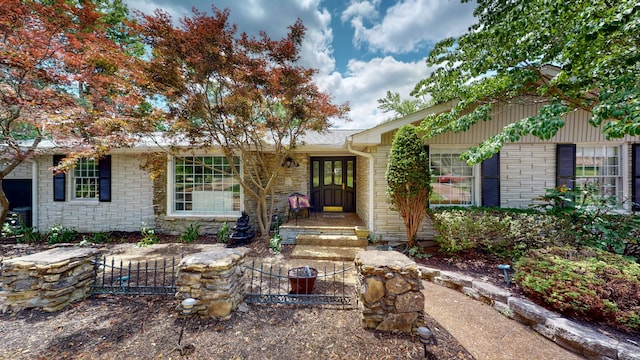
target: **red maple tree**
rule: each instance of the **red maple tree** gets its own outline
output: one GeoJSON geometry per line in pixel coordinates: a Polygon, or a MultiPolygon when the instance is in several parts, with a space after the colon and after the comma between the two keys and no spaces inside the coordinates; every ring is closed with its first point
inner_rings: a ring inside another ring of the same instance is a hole
{"type": "Polygon", "coordinates": [[[147,67],[148,77],[154,91],[161,96],[167,107],[166,127],[181,139],[186,135],[192,148],[208,149],[215,148],[221,149],[230,164],[234,164],[233,157],[239,157],[242,167],[232,166],[232,173],[248,195],[256,201],[259,227],[263,234],[267,234],[274,207],[274,188],[283,162],[308,131],[323,131],[329,128],[333,119],[344,118],[348,110],[347,104],[334,105],[329,95],[319,90],[312,80],[316,70],[300,66],[297,62],[306,29],[300,20],[290,26],[288,34],[280,40],[273,40],[264,33],[257,37],[237,33],[237,26],[229,23],[229,10],[221,10],[213,6],[213,15],[194,10],[191,17],[182,18],[178,26],[167,13],[158,10],[152,15],[140,14],[140,30],[153,52],[147,67]]]}
{"type": "MultiPolygon", "coordinates": [[[[2,0],[0,7],[0,181],[26,160],[41,152],[45,143],[47,150],[69,154],[67,165],[80,156],[98,156],[108,149],[131,141],[130,134],[145,126],[141,115],[148,111],[138,87],[143,79],[139,77],[139,57],[133,56],[131,43],[123,40],[130,37],[125,30],[133,28],[125,24],[126,7],[118,0],[111,4],[113,12],[105,11],[105,2],[100,0],[76,2],[61,0],[52,0],[45,2],[26,0],[2,0]]],[[[4,221],[10,205],[5,194],[0,187],[0,222],[4,221]]]]}

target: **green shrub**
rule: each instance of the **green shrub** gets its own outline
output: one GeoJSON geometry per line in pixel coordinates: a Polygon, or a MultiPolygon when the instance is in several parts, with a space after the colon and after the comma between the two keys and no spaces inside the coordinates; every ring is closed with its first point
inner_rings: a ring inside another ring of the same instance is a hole
{"type": "Polygon", "coordinates": [[[441,208],[434,211],[433,216],[434,227],[436,231],[434,239],[438,244],[441,251],[451,253],[475,249],[492,254],[505,259],[516,260],[527,251],[548,246],[565,244],[572,241],[570,235],[565,230],[568,225],[566,220],[531,210],[516,209],[460,208],[441,208]]]}
{"type": "Polygon", "coordinates": [[[279,234],[275,234],[270,238],[269,242],[269,246],[273,252],[277,254],[281,253],[282,248],[281,245],[282,239],[280,235],[279,234]]]}
{"type": "Polygon", "coordinates": [[[550,247],[552,248],[532,250],[515,264],[515,279],[522,287],[527,296],[534,301],[548,306],[560,313],[593,321],[606,323],[636,332],[640,332],[640,265],[621,256],[593,248],[550,247]]]}
{"type": "Polygon", "coordinates": [[[198,223],[191,223],[187,229],[179,236],[179,241],[185,243],[192,243],[198,240],[199,234],[200,224],[198,223]]]}
{"type": "Polygon", "coordinates": [[[141,233],[142,239],[137,243],[139,247],[144,247],[159,243],[159,239],[154,230],[148,227],[143,223],[141,226],[141,233]]]}
{"type": "Polygon", "coordinates": [[[47,231],[46,235],[47,243],[50,244],[64,243],[75,242],[77,238],[78,232],[73,228],[64,227],[58,223],[47,231]]]}
{"type": "Polygon", "coordinates": [[[43,235],[39,233],[36,229],[32,228],[33,227],[22,226],[19,231],[19,237],[17,238],[19,243],[32,243],[39,242],[43,240],[43,235]]]}
{"type": "Polygon", "coordinates": [[[98,244],[110,242],[111,238],[111,234],[108,232],[93,232],[86,240],[91,243],[98,244]]]}
{"type": "Polygon", "coordinates": [[[546,189],[545,196],[535,199],[543,202],[532,206],[543,210],[566,224],[566,232],[574,237],[573,245],[577,247],[582,246],[594,247],[611,252],[622,254],[629,243],[635,243],[640,235],[640,216],[635,215],[621,214],[618,211],[622,204],[618,203],[614,197],[600,195],[599,188],[596,184],[589,182],[574,189],[563,186],[555,188],[546,189]]]}
{"type": "Polygon", "coordinates": [[[227,223],[228,222],[224,222],[218,232],[218,242],[227,244],[226,243],[228,242],[228,238],[230,233],[230,229],[227,223]]]}

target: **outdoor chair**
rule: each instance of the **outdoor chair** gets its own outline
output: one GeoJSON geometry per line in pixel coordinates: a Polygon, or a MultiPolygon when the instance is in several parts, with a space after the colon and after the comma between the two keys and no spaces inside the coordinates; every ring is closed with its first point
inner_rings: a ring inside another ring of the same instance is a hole
{"type": "Polygon", "coordinates": [[[311,205],[308,196],[298,193],[292,193],[288,198],[290,208],[288,214],[287,222],[289,222],[290,217],[293,215],[296,221],[297,226],[298,215],[305,215],[308,219],[310,216],[310,211],[311,205]]]}

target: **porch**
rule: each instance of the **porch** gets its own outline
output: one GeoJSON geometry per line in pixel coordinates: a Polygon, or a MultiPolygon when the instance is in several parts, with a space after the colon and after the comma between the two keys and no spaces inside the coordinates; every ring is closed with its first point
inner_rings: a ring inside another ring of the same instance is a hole
{"type": "Polygon", "coordinates": [[[279,232],[283,240],[282,244],[296,244],[296,236],[301,234],[310,235],[342,235],[355,236],[355,231],[356,227],[365,227],[365,224],[356,213],[318,212],[311,212],[309,217],[304,214],[300,214],[296,220],[293,216],[288,218],[285,216],[282,220],[283,222],[279,228],[279,232]]]}

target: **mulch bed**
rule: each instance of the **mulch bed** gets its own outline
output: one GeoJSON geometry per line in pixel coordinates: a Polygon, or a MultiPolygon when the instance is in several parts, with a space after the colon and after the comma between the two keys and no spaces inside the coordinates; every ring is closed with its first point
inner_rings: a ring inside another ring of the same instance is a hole
{"type": "MultiPolygon", "coordinates": [[[[234,313],[229,321],[194,318],[185,321],[176,310],[177,300],[171,297],[149,296],[116,296],[100,295],[72,305],[56,313],[46,313],[31,309],[14,314],[0,314],[0,358],[21,359],[220,359],[294,359],[311,358],[334,359],[424,359],[423,347],[416,336],[363,329],[358,309],[346,310],[324,307],[277,306],[249,305],[234,313]],[[184,325],[182,339],[179,334],[184,325]]],[[[437,338],[438,346],[431,349],[434,359],[474,359],[451,335],[432,319],[427,317],[426,322],[437,338]]],[[[4,257],[14,257],[47,249],[43,244],[20,245],[0,245],[0,254],[4,257]]],[[[250,256],[263,257],[273,256],[265,238],[250,244],[250,256]]],[[[137,242],[135,235],[128,235],[119,242],[137,242]]],[[[215,243],[215,239],[202,237],[196,243],[215,243]]],[[[287,257],[293,246],[283,246],[283,257],[287,257]]],[[[161,243],[174,242],[175,238],[162,236],[161,243]]]]}

